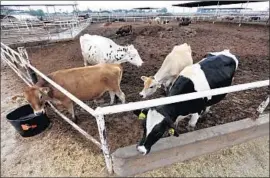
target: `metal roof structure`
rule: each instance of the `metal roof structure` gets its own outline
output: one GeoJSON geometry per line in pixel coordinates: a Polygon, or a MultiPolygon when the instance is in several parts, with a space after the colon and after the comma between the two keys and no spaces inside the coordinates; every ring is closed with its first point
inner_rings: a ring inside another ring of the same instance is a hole
{"type": "Polygon", "coordinates": [[[191,7],[189,8],[193,7],[208,6],[221,5],[238,4],[245,3],[258,2],[262,2],[267,0],[260,0],[258,1],[201,1],[191,2],[179,4],[174,4],[171,6],[184,7],[191,7]]]}
{"type": "Polygon", "coordinates": [[[251,10],[251,8],[224,8],[220,7],[216,8],[211,7],[213,8],[208,8],[200,7],[200,9],[207,9],[205,10],[210,9],[221,9],[221,10],[225,9],[223,10],[227,9],[225,10],[229,9],[236,10],[234,9],[241,10],[251,10]]]}

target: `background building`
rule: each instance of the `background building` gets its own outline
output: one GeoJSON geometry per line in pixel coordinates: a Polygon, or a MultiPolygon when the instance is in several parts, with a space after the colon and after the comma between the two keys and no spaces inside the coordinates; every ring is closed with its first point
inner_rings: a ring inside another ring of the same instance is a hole
{"type": "Polygon", "coordinates": [[[244,11],[250,11],[253,9],[249,8],[198,8],[197,11],[197,13],[204,14],[215,14],[216,12],[220,14],[239,14],[244,11]]]}

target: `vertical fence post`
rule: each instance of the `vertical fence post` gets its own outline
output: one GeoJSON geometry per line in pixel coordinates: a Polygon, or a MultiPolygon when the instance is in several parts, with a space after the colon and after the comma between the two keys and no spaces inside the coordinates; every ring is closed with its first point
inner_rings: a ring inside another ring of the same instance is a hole
{"type": "Polygon", "coordinates": [[[109,173],[110,174],[114,173],[113,172],[112,163],[112,159],[110,154],[109,147],[107,141],[107,137],[106,130],[105,126],[104,115],[97,115],[96,118],[97,123],[98,127],[99,135],[100,135],[101,145],[103,153],[105,160],[106,166],[109,173]]]}
{"type": "Polygon", "coordinates": [[[29,30],[29,28],[26,21],[25,20],[25,25],[26,25],[28,32],[29,30]]]}
{"type": "Polygon", "coordinates": [[[11,23],[14,30],[15,28],[15,26],[12,20],[10,21],[11,23]]]}
{"type": "Polygon", "coordinates": [[[20,28],[18,24],[16,24],[17,27],[19,32],[21,32],[20,28]]]}

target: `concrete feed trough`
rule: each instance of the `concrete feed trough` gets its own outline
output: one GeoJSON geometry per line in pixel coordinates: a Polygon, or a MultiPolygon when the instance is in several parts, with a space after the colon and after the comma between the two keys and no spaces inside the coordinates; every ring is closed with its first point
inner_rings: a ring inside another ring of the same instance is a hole
{"type": "Polygon", "coordinates": [[[114,165],[113,168],[115,173],[120,176],[129,176],[142,173],[153,169],[172,164],[176,162],[187,160],[204,154],[213,152],[226,147],[241,143],[254,138],[269,134],[269,113],[267,114],[263,114],[255,121],[249,118],[229,123],[195,131],[183,134],[178,137],[173,137],[163,138],[154,145],[150,153],[145,156],[140,155],[136,150],[136,145],[129,146],[117,149],[112,155],[114,165]]]}

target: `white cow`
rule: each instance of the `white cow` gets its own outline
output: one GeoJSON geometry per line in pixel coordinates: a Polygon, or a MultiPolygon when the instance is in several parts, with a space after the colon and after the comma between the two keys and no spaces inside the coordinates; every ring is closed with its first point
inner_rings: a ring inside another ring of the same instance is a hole
{"type": "Polygon", "coordinates": [[[161,24],[161,19],[158,17],[157,16],[154,20],[154,22],[158,23],[156,24],[161,24]]]}
{"type": "Polygon", "coordinates": [[[92,65],[100,63],[115,63],[119,64],[121,63],[128,62],[139,67],[140,66],[141,66],[143,62],[138,52],[134,47],[133,45],[126,46],[122,46],[118,45],[113,41],[110,39],[106,38],[102,36],[92,35],[86,34],[80,37],[80,43],[85,67],[88,63],[92,65]]]}
{"type": "Polygon", "coordinates": [[[140,92],[140,96],[144,98],[151,95],[159,88],[160,88],[162,84],[165,88],[165,91],[168,91],[169,86],[172,84],[179,74],[185,67],[193,64],[192,53],[191,48],[188,44],[184,43],[184,44],[176,46],[173,49],[166,57],[161,67],[155,75],[150,77],[142,76],[141,78],[144,82],[144,87],[142,91],[140,92]]]}

